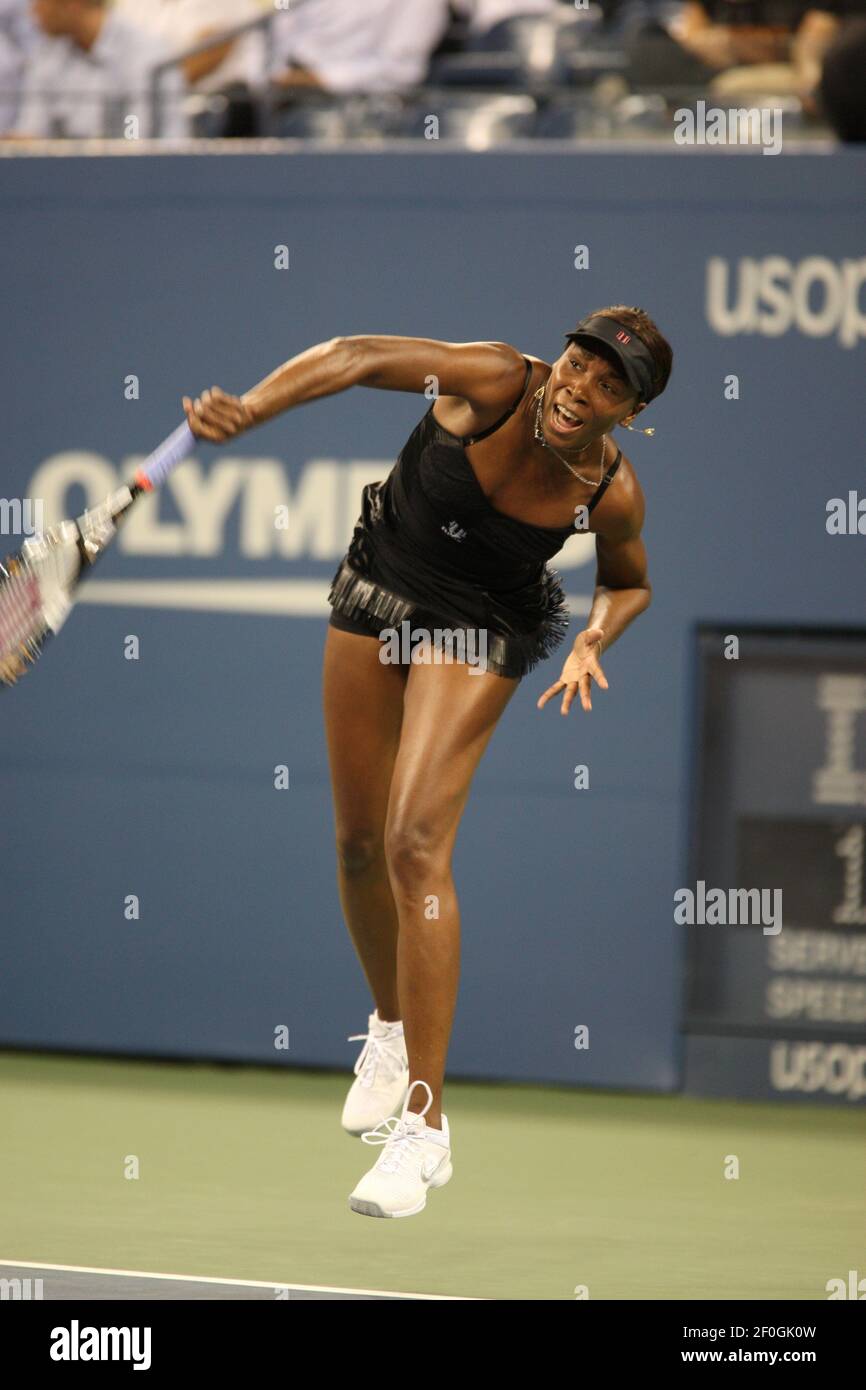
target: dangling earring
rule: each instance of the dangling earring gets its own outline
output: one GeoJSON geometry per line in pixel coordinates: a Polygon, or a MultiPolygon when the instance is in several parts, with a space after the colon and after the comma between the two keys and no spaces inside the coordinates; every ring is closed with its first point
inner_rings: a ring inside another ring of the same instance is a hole
{"type": "Polygon", "coordinates": [[[639,432],[652,437],[655,433],[655,428],[645,428],[635,427],[629,424],[625,426],[626,429],[635,432],[639,432]]]}

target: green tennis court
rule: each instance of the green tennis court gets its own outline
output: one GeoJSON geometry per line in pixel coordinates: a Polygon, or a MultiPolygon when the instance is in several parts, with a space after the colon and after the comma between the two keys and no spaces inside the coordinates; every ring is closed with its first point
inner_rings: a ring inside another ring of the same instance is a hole
{"type": "MultiPolygon", "coordinates": [[[[149,1063],[22,1054],[0,1055],[1,1260],[330,1288],[492,1299],[572,1299],[581,1284],[593,1299],[823,1299],[827,1280],[864,1267],[864,1114],[840,1108],[724,1102],[547,1088],[450,1083],[445,1107],[453,1130],[454,1178],[414,1221],[376,1221],[349,1212],[346,1196],[375,1153],[343,1133],[338,1119],[349,1076],[205,1064],[149,1063]],[[739,1160],[739,1179],[724,1179],[729,1154],[739,1160]]],[[[176,1284],[146,1297],[188,1296],[176,1284]]]]}

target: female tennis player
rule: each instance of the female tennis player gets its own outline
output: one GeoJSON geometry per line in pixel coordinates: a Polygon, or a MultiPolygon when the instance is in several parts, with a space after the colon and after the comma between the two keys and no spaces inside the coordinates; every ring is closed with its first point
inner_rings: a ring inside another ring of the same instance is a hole
{"type": "Polygon", "coordinates": [[[190,428],[200,438],[220,444],[292,407],[357,386],[426,393],[433,400],[386,479],[363,488],[361,517],[329,591],[331,614],[324,652],[324,710],[334,803],[339,889],[344,915],[375,1003],[341,1120],[345,1129],[384,1149],[348,1199],[352,1211],[376,1217],[407,1217],[424,1209],[428,1188],[442,1187],[452,1176],[450,1128],[441,1108],[443,1078],[458,984],[459,916],[451,870],[452,849],[473,776],[489,739],[523,676],[562,642],[569,620],[559,577],[546,563],[577,530],[596,534],[597,583],[587,627],[578,633],[557,678],[537,700],[539,710],[561,692],[563,716],[576,698],[590,712],[592,683],[608,689],[600,657],[651,601],[642,531],[645,500],[633,468],[609,436],[614,426],[630,424],[668,385],[672,348],[643,309],[614,305],[593,313],[567,335],[565,351],[552,365],[497,342],[456,343],[391,336],[346,336],[312,347],[287,362],[239,399],[215,387],[183,402],[190,428]]]}

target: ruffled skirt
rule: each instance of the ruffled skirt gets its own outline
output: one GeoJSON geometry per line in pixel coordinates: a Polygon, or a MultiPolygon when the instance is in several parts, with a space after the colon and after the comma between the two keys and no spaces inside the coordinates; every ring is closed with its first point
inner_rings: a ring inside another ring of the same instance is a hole
{"type": "MultiPolygon", "coordinates": [[[[482,589],[468,581],[456,597],[451,583],[449,598],[437,593],[437,575],[426,568],[418,555],[403,560],[405,573],[413,576],[401,583],[384,582],[372,539],[381,521],[381,503],[378,483],[364,489],[363,508],[349,548],[332,579],[328,600],[334,612],[359,623],[374,636],[411,618],[413,628],[428,631],[432,646],[441,650],[454,643],[452,633],[464,633],[465,650],[485,651],[485,669],[504,677],[520,679],[559,648],[568,630],[570,616],[558,573],[545,563],[539,567],[538,578],[505,595],[482,589]]],[[[383,538],[382,547],[388,562],[388,575],[403,578],[383,538]]]]}

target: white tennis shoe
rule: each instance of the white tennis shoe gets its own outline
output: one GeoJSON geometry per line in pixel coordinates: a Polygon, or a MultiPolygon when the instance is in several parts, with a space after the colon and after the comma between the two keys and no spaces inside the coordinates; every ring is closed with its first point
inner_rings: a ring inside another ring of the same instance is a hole
{"type": "Polygon", "coordinates": [[[376,1163],[362,1178],[349,1197],[350,1209],[360,1214],[383,1218],[397,1218],[415,1215],[425,1208],[428,1188],[443,1187],[453,1174],[447,1117],[442,1116],[442,1129],[437,1131],[427,1126],[424,1116],[432,1103],[432,1092],[426,1082],[416,1080],[410,1086],[400,1117],[391,1116],[370,1132],[362,1135],[364,1143],[384,1145],[383,1151],[376,1163]],[[407,1110],[412,1091],[420,1084],[427,1092],[428,1100],[420,1115],[407,1110]]]}
{"type": "Polygon", "coordinates": [[[355,1078],[345,1102],[341,1122],[347,1132],[357,1136],[373,1128],[401,1107],[405,1099],[409,1081],[409,1071],[402,1022],[383,1023],[375,1010],[369,1017],[367,1035],[351,1035],[349,1041],[361,1040],[365,1044],[354,1066],[355,1078]]]}

